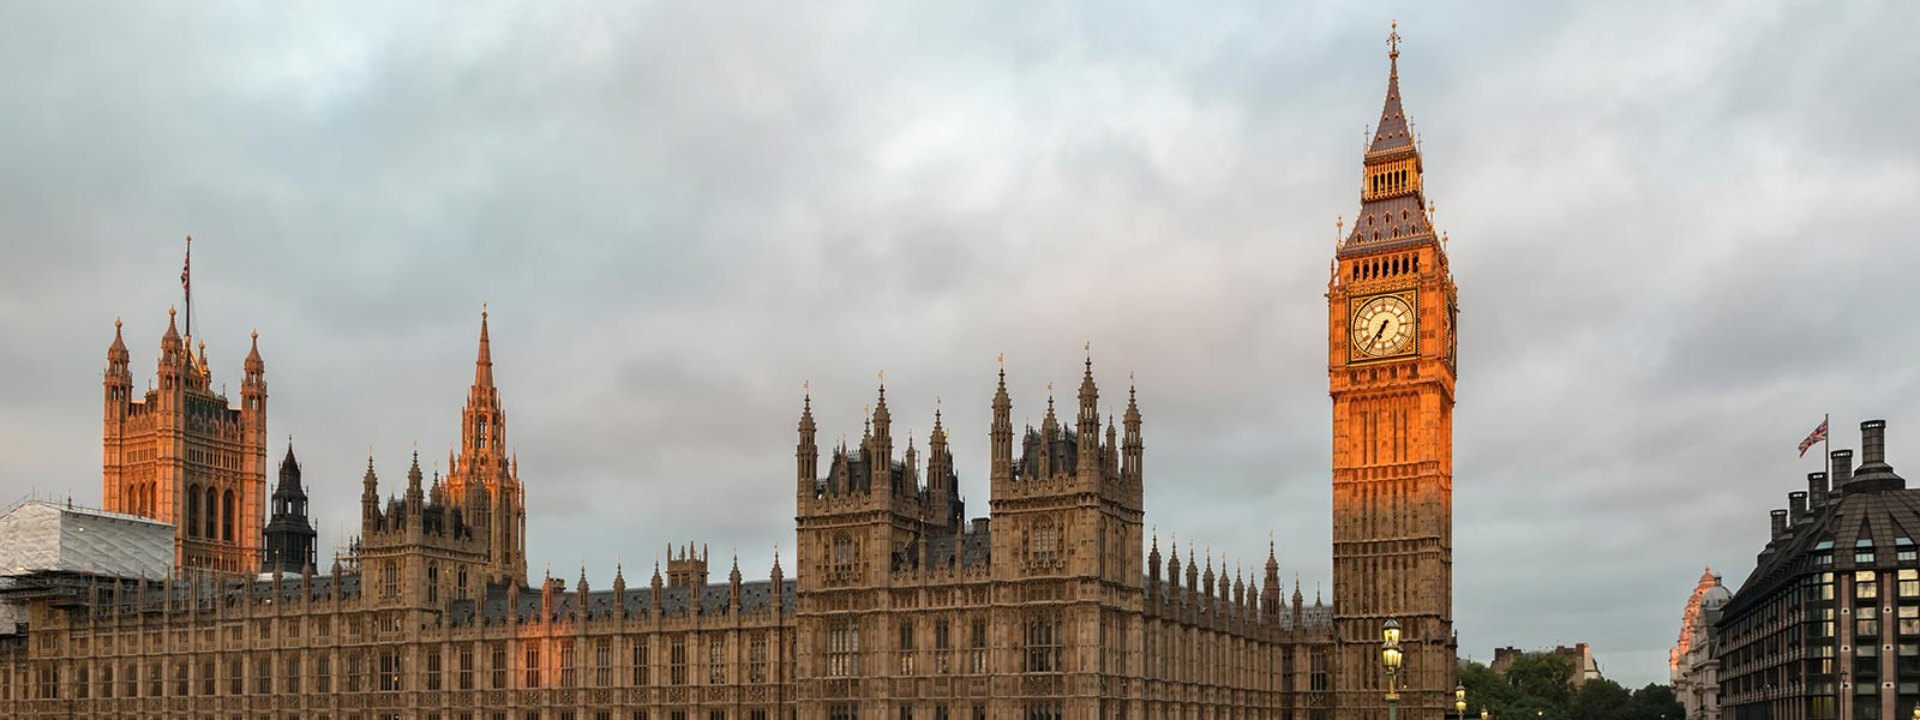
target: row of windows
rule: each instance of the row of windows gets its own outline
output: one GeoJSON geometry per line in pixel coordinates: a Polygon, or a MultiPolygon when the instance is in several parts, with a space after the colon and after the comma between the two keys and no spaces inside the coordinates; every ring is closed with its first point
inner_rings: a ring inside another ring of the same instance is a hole
{"type": "MultiPolygon", "coordinates": [[[[276,660],[261,657],[250,673],[241,659],[231,659],[222,666],[209,658],[196,667],[186,661],[117,664],[110,661],[78,664],[71,691],[77,699],[125,697],[176,697],[255,694],[286,694],[405,690],[405,658],[396,650],[372,652],[350,651],[342,656],[343,669],[336,684],[333,655],[318,652],[305,667],[301,653],[287,654],[276,660]]],[[[632,666],[616,666],[614,642],[605,639],[592,643],[591,665],[580,668],[573,641],[554,642],[554,655],[544,658],[540,644],[525,645],[519,667],[509,666],[506,642],[493,642],[481,656],[473,644],[462,645],[449,659],[434,651],[424,654],[425,690],[508,689],[517,669],[521,689],[540,688],[557,679],[557,687],[613,687],[618,669],[630,667],[634,686],[654,684],[648,644],[643,638],[632,645],[632,666]],[[484,671],[477,662],[480,656],[488,659],[484,671]]],[[[768,639],[763,633],[749,638],[745,681],[755,685],[770,681],[768,639]]],[[[705,676],[708,684],[727,684],[730,678],[725,639],[715,637],[708,642],[705,676]]],[[[687,644],[683,638],[670,641],[667,678],[672,685],[686,685],[689,679],[687,644]]],[[[61,697],[58,667],[41,668],[41,697],[61,697]]]]}

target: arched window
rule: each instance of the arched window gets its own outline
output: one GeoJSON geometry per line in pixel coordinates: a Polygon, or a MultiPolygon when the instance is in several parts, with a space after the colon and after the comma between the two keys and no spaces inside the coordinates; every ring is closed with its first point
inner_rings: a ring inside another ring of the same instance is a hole
{"type": "Polygon", "coordinates": [[[382,585],[380,594],[385,598],[397,597],[399,593],[398,574],[398,567],[394,562],[390,561],[382,565],[381,574],[382,585]]]}
{"type": "Polygon", "coordinates": [[[1051,564],[1058,559],[1058,547],[1059,541],[1058,530],[1051,520],[1043,518],[1035,523],[1029,538],[1029,562],[1036,564],[1051,564]]]}
{"type": "Polygon", "coordinates": [[[218,516],[217,509],[217,492],[213,487],[208,487],[205,492],[205,499],[204,503],[205,515],[204,536],[210,540],[218,538],[217,529],[218,516]]]}
{"type": "Polygon", "coordinates": [[[833,539],[831,562],[833,576],[838,577],[850,577],[853,573],[856,562],[855,546],[851,536],[843,533],[833,539]]]}
{"type": "Polygon", "coordinates": [[[437,563],[429,563],[427,567],[427,601],[430,603],[438,602],[439,578],[437,563]]]}
{"type": "Polygon", "coordinates": [[[199,536],[200,528],[201,498],[198,485],[190,485],[187,495],[187,513],[186,530],[189,537],[199,536]]]}
{"type": "Polygon", "coordinates": [[[230,542],[234,540],[234,493],[229,490],[224,493],[221,505],[221,539],[230,542]]]}

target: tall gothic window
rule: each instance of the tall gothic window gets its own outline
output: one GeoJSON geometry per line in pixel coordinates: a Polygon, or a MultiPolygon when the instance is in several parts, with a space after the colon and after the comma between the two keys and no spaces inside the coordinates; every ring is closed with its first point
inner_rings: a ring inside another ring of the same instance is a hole
{"type": "Polygon", "coordinates": [[[751,638],[749,645],[749,683],[760,684],[767,682],[767,641],[764,633],[755,633],[751,638]]]}
{"type": "Polygon", "coordinates": [[[634,685],[643,687],[651,684],[650,661],[650,655],[648,641],[644,636],[635,640],[633,646],[634,685]]]}
{"type": "MultiPolygon", "coordinates": [[[[205,490],[205,515],[204,536],[210,540],[218,538],[217,517],[216,509],[218,501],[218,496],[215,488],[209,487],[205,490]]],[[[148,503],[151,507],[151,498],[148,503]]]]}
{"type": "Polygon", "coordinates": [[[1050,519],[1042,518],[1035,523],[1029,539],[1029,562],[1036,565],[1052,565],[1058,558],[1059,531],[1050,519]]]}
{"type": "Polygon", "coordinates": [[[491,683],[493,689],[506,689],[508,684],[508,656],[505,642],[496,642],[492,645],[490,661],[491,683]]]}
{"type": "Polygon", "coordinates": [[[687,681],[687,643],[686,638],[684,634],[674,636],[670,648],[670,681],[672,685],[685,685],[687,681]]]}
{"type": "Polygon", "coordinates": [[[187,496],[188,500],[187,519],[186,527],[189,537],[200,535],[201,523],[201,495],[199,485],[189,485],[187,496]]]}
{"type": "Polygon", "coordinates": [[[474,678],[475,662],[475,651],[473,645],[469,643],[463,643],[459,649],[458,690],[475,690],[474,678]]]}
{"type": "Polygon", "coordinates": [[[722,685],[727,683],[727,677],[725,659],[725,640],[723,636],[716,635],[709,640],[709,651],[708,655],[709,669],[709,677],[708,684],[713,685],[722,685]]]}
{"type": "Polygon", "coordinates": [[[398,565],[392,561],[386,561],[381,568],[381,597],[390,599],[398,596],[399,592],[398,565]]]}
{"type": "Polygon", "coordinates": [[[828,677],[854,677],[859,675],[859,632],[857,621],[848,619],[833,621],[829,631],[828,664],[828,677]]]}
{"type": "Polygon", "coordinates": [[[537,644],[529,644],[525,649],[524,684],[523,689],[538,689],[541,685],[541,668],[540,649],[537,644]]]}
{"type": "Polygon", "coordinates": [[[222,531],[221,536],[222,540],[230,542],[234,540],[234,493],[229,490],[224,493],[222,504],[222,531]]]}
{"type": "Polygon", "coordinates": [[[914,622],[909,618],[900,619],[899,632],[898,654],[899,662],[899,675],[915,675],[915,649],[914,622]]]}
{"type": "Polygon", "coordinates": [[[427,586],[426,590],[427,600],[430,603],[437,603],[439,596],[439,572],[437,563],[430,562],[427,567],[426,573],[427,577],[427,586]]]}
{"type": "Polygon", "coordinates": [[[1058,672],[1062,671],[1061,662],[1062,626],[1058,615],[1054,613],[1037,613],[1026,622],[1024,631],[1025,659],[1025,673],[1058,672]]]}
{"type": "Polygon", "coordinates": [[[987,620],[976,617],[971,623],[970,630],[969,661],[969,672],[973,674],[983,674],[987,672],[987,620]]]}
{"type": "Polygon", "coordinates": [[[611,641],[607,639],[599,639],[595,648],[595,687],[605,688],[612,686],[612,648],[611,641]]]}
{"type": "Polygon", "coordinates": [[[842,533],[833,539],[831,560],[833,576],[838,579],[847,579],[853,576],[856,565],[856,554],[855,544],[850,535],[842,533]]]}
{"type": "Polygon", "coordinates": [[[951,623],[945,618],[938,618],[934,622],[935,673],[946,674],[952,672],[951,661],[951,623]]]}

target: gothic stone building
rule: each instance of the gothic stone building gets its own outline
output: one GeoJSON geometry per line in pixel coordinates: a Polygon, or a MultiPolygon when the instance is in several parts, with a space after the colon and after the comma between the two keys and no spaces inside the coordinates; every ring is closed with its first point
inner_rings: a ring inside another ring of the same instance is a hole
{"type": "Polygon", "coordinates": [[[1426,212],[1420,151],[1400,105],[1396,46],[1380,128],[1365,156],[1361,217],[1340,243],[1329,282],[1329,388],[1333,403],[1333,605],[1283,594],[1273,548],[1260,577],[1244,577],[1145,537],[1143,416],[1130,387],[1123,420],[1102,425],[1091,359],[1085,367],[1072,420],[1057,416],[1050,397],[1042,427],[1014,430],[1003,368],[991,405],[988,517],[969,519],[958,497],[951,443],[937,412],[924,459],[910,437],[899,454],[883,387],[858,445],[831,447],[824,468],[809,396],[803,399],[796,452],[796,572],[789,580],[776,559],[766,580],[744,581],[736,562],[725,583],[709,584],[706,553],[683,547],[642,587],[631,589],[618,569],[608,590],[526,580],[524,486],[505,440],[507,419],[494,378],[484,312],[477,366],[446,477],[425,478],[415,457],[400,495],[383,499],[371,459],[364,474],[360,542],[324,574],[314,567],[297,461],[287,452],[268,550],[262,553],[266,390],[257,350],[249,356],[239,410],[210,392],[204,352],[194,357],[170,327],[162,345],[161,386],[136,403],[119,332],[109,353],[104,491],[107,510],[175,524],[175,567],[163,580],[56,566],[0,578],[0,600],[25,620],[0,637],[0,714],[8,717],[515,720],[1333,720],[1384,715],[1378,647],[1382,622],[1396,618],[1405,629],[1404,711],[1408,720],[1438,720],[1453,682],[1451,615],[1451,413],[1456,365],[1456,294],[1444,247],[1426,212]]]}
{"type": "Polygon", "coordinates": [[[154,577],[57,568],[10,577],[0,594],[26,612],[14,635],[0,637],[0,707],[13,717],[169,718],[230,717],[467,720],[958,720],[1253,719],[1319,720],[1330,710],[1331,607],[1284,595],[1272,551],[1258,580],[1228,573],[1142,547],[1142,414],[1130,390],[1122,438],[1110,423],[1102,436],[1091,361],[1084,370],[1077,421],[1063,424],[1050,409],[1042,426],[1014,435],[1002,370],[990,435],[992,502],[989,517],[965,521],[946,431],[937,414],[924,461],[912,444],[895,454],[884,387],[859,447],[837,447],[821,473],[810,397],[803,399],[797,462],[798,578],[786,579],[777,559],[766,580],[746,581],[735,562],[724,583],[709,583],[706,552],[682,547],[645,587],[630,588],[619,571],[607,591],[548,578],[529,588],[525,582],[523,486],[505,440],[507,428],[483,317],[478,359],[448,477],[425,477],[415,455],[400,495],[384,498],[371,460],[363,476],[361,535],[354,554],[322,573],[313,568],[297,461],[288,449],[275,514],[296,530],[265,543],[302,558],[298,573],[277,562],[265,577],[193,570],[154,577]]]}

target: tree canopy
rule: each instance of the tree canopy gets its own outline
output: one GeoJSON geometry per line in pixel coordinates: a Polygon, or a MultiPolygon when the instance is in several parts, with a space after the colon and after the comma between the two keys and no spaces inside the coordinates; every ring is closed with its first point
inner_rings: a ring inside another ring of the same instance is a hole
{"type": "Polygon", "coordinates": [[[1631,692],[1611,680],[1599,679],[1586,681],[1576,689],[1572,681],[1575,672],[1566,659],[1549,653],[1526,655],[1515,661],[1503,676],[1481,663],[1469,663],[1461,668],[1459,678],[1467,693],[1469,719],[1485,709],[1493,720],[1684,720],[1685,713],[1668,685],[1651,684],[1631,692]]]}

